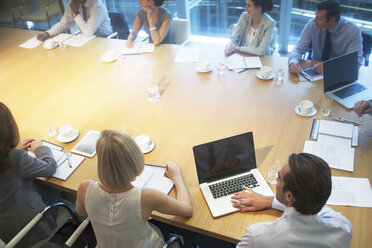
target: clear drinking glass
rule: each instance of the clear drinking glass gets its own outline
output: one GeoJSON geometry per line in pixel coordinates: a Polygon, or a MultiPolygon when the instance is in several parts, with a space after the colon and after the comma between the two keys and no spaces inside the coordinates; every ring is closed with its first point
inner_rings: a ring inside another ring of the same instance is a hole
{"type": "Polygon", "coordinates": [[[58,132],[56,127],[51,123],[46,123],[46,128],[48,136],[52,137],[56,135],[57,135],[58,132]]]}
{"type": "Polygon", "coordinates": [[[327,96],[328,95],[323,95],[322,99],[321,108],[321,115],[325,117],[328,117],[329,116],[331,112],[332,104],[333,99],[327,96]]]}
{"type": "Polygon", "coordinates": [[[160,99],[160,95],[158,82],[157,80],[155,67],[148,67],[143,70],[143,74],[144,82],[147,92],[147,98],[149,102],[154,103],[159,101],[160,99]]]}
{"type": "Polygon", "coordinates": [[[59,48],[62,50],[66,50],[67,46],[65,43],[61,42],[59,44],[59,48]]]}
{"type": "Polygon", "coordinates": [[[278,85],[282,85],[284,80],[284,70],[283,68],[279,68],[277,72],[277,76],[276,74],[277,78],[276,83],[278,85]]]}
{"type": "Polygon", "coordinates": [[[280,161],[275,159],[269,164],[268,169],[268,181],[272,184],[276,184],[277,182],[278,172],[279,174],[280,168],[280,161]]]}
{"type": "Polygon", "coordinates": [[[126,57],[124,55],[120,54],[118,54],[118,56],[117,60],[120,65],[123,65],[125,63],[126,57]]]}

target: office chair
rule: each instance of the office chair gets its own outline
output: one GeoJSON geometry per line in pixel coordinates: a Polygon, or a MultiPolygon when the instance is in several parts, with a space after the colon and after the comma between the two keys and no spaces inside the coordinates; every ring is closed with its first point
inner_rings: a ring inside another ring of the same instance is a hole
{"type": "Polygon", "coordinates": [[[64,10],[63,5],[61,1],[62,0],[38,0],[38,4],[39,8],[37,10],[33,11],[31,9],[31,1],[33,0],[26,0],[19,3],[20,7],[20,11],[21,15],[20,19],[22,20],[24,24],[24,28],[26,29],[26,23],[27,21],[38,22],[47,22],[50,30],[51,27],[50,20],[55,17],[59,15],[63,16],[64,10]]]}
{"type": "Polygon", "coordinates": [[[129,34],[130,34],[129,27],[123,14],[118,12],[108,12],[111,21],[111,25],[114,33],[108,36],[107,38],[112,38],[117,37],[118,39],[122,39],[126,40],[129,34]]]}
{"type": "Polygon", "coordinates": [[[38,248],[49,241],[49,239],[55,235],[61,228],[63,226],[69,221],[73,220],[74,222],[79,224],[80,220],[78,216],[65,204],[61,202],[59,202],[47,207],[41,212],[37,214],[15,237],[6,244],[0,240],[0,248],[12,248],[16,246],[29,232],[39,221],[43,221],[43,217],[51,214],[54,210],[58,210],[56,216],[56,225],[54,229],[50,231],[50,236],[30,246],[30,248],[38,248]]]}
{"type": "Polygon", "coordinates": [[[0,24],[13,24],[15,28],[16,27],[16,23],[20,16],[20,11],[18,7],[17,8],[17,3],[18,1],[9,0],[5,0],[0,3],[0,24]]]}
{"type": "Polygon", "coordinates": [[[170,25],[170,29],[171,35],[176,44],[183,45],[185,45],[189,40],[190,33],[189,22],[187,19],[181,19],[175,18],[171,21],[170,25]]]}
{"type": "Polygon", "coordinates": [[[369,59],[371,52],[372,43],[372,39],[371,35],[370,35],[366,33],[362,32],[362,36],[363,42],[362,41],[363,47],[363,56],[365,60],[364,63],[365,66],[369,66],[369,59]]]}

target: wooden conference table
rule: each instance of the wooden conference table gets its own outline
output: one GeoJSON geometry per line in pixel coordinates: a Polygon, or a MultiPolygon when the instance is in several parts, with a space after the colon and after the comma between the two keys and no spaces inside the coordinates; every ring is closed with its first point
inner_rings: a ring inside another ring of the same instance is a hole
{"type": "MultiPolygon", "coordinates": [[[[285,68],[284,83],[279,86],[273,81],[262,81],[255,76],[256,70],[249,70],[243,73],[228,72],[222,77],[214,70],[210,73],[197,73],[193,63],[174,63],[174,58],[180,46],[164,45],[156,48],[154,53],[140,56],[127,56],[124,64],[100,62],[102,53],[109,49],[115,50],[123,45],[123,41],[95,38],[81,48],[69,47],[65,50],[43,50],[42,46],[32,49],[18,48],[20,44],[34,36],[38,32],[4,28],[0,29],[0,98],[11,110],[18,124],[22,140],[31,137],[48,140],[63,146],[68,151],[90,130],[102,130],[107,128],[125,130],[134,137],[140,134],[149,134],[157,144],[155,150],[145,156],[146,163],[163,165],[168,161],[175,161],[182,168],[184,179],[193,200],[194,214],[193,218],[174,217],[154,212],[153,218],[176,226],[235,243],[239,241],[246,227],[254,223],[274,220],[282,214],[277,210],[268,210],[251,213],[236,213],[213,219],[199,188],[192,150],[193,146],[199,144],[253,130],[256,150],[257,164],[263,175],[267,179],[267,167],[272,160],[277,159],[284,165],[292,152],[302,152],[304,141],[308,140],[313,118],[322,118],[319,113],[322,91],[322,80],[311,84],[287,73],[287,58],[265,56],[262,63],[273,66],[275,72],[280,67],[285,68]],[[162,93],[160,103],[148,103],[146,93],[142,78],[142,68],[156,65],[162,93]],[[79,139],[69,144],[60,144],[55,137],[47,137],[46,124],[58,127],[68,123],[80,131],[79,139]],[[315,117],[308,118],[297,116],[293,108],[304,98],[314,102],[318,112],[315,117]]],[[[335,210],[343,213],[353,224],[353,234],[352,247],[365,247],[372,243],[372,208],[332,206],[335,210]]],[[[355,155],[355,169],[353,173],[332,169],[333,176],[368,177],[372,182],[372,138],[361,136],[355,155]]],[[[83,180],[96,178],[97,156],[91,159],[87,158],[66,182],[52,178],[45,181],[48,185],[74,193],[83,180]]],[[[214,67],[223,55],[223,49],[216,49],[212,45],[200,48],[200,59],[209,59],[214,67]]],[[[332,117],[342,117],[357,120],[356,115],[335,103],[332,110],[332,117]]],[[[372,72],[364,68],[359,78],[367,78],[372,72]]],[[[371,122],[371,118],[366,116],[363,123],[371,122]]],[[[176,196],[173,190],[170,195],[176,196]]]]}

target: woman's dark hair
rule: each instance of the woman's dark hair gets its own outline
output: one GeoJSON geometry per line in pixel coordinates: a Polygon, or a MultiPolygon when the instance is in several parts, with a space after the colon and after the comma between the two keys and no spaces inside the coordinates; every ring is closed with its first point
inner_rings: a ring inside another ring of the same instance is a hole
{"type": "Polygon", "coordinates": [[[8,164],[8,157],[10,149],[15,148],[18,144],[20,139],[18,127],[10,111],[7,106],[0,102],[0,174],[6,171],[8,164]]]}
{"type": "Polygon", "coordinates": [[[251,0],[256,7],[261,6],[262,10],[262,14],[263,13],[267,11],[271,11],[273,8],[273,1],[271,0],[251,0]]]}
{"type": "Polygon", "coordinates": [[[157,6],[158,7],[163,5],[164,1],[165,0],[153,0],[153,1],[156,7],[157,6]]]}
{"type": "Polygon", "coordinates": [[[283,188],[283,192],[289,191],[293,194],[294,200],[292,206],[299,212],[304,215],[315,215],[321,210],[326,203],[331,193],[332,186],[331,175],[331,171],[327,163],[322,159],[314,155],[306,153],[301,153],[297,154],[292,154],[289,158],[288,164],[291,170],[283,176],[283,180],[284,184],[283,188]]]}

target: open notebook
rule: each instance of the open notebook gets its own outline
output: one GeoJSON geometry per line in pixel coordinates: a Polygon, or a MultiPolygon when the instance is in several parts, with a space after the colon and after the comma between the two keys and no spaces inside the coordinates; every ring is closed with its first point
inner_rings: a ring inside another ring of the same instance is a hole
{"type": "Polygon", "coordinates": [[[173,181],[168,178],[164,176],[166,168],[161,166],[145,164],[145,166],[144,170],[141,175],[137,177],[133,184],[135,187],[144,188],[149,188],[156,189],[166,194],[169,194],[174,185],[173,181]]]}

